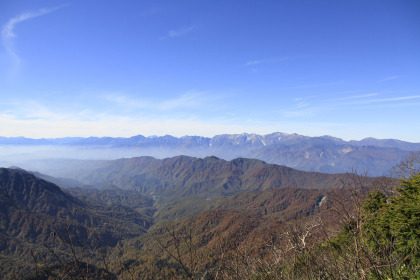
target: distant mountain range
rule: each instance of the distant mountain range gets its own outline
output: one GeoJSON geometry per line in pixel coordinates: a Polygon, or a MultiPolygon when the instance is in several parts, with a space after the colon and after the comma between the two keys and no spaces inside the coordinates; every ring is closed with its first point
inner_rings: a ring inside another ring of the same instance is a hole
{"type": "MultiPolygon", "coordinates": [[[[86,158],[92,149],[102,154],[103,158],[114,159],[123,157],[148,156],[163,158],[184,155],[198,157],[214,156],[228,160],[234,159],[239,157],[259,159],[271,163],[284,165],[306,171],[316,171],[330,173],[338,173],[356,170],[360,172],[368,171],[373,176],[389,175],[391,167],[398,163],[409,153],[413,151],[420,151],[420,143],[413,143],[392,139],[383,139],[367,138],[360,141],[347,141],[329,136],[311,137],[295,134],[277,133],[264,135],[252,134],[230,134],[218,135],[211,138],[196,136],[173,137],[168,135],[147,137],[139,135],[128,138],[96,137],[83,138],[75,137],[48,139],[33,139],[21,137],[14,137],[10,138],[0,137],[0,145],[27,146],[52,146],[58,149],[62,147],[77,149],[82,149],[86,158]]],[[[101,158],[96,153],[94,158],[101,158]]],[[[44,157],[50,158],[54,155],[44,157]]]]}
{"type": "Polygon", "coordinates": [[[355,140],[347,141],[330,136],[312,137],[295,134],[291,134],[276,132],[271,134],[263,135],[245,133],[241,134],[227,134],[217,135],[213,137],[190,136],[176,137],[168,135],[162,136],[145,136],[139,135],[127,138],[121,137],[90,137],[86,138],[80,137],[49,138],[35,139],[23,137],[0,137],[0,145],[61,145],[84,146],[105,146],[112,147],[127,146],[142,147],[165,146],[172,146],[189,148],[200,147],[206,147],[213,149],[220,147],[235,146],[244,146],[257,148],[275,145],[294,145],[303,143],[334,144],[338,145],[365,146],[371,146],[395,148],[408,151],[415,151],[420,150],[420,143],[414,143],[393,139],[384,139],[368,138],[358,141],[355,140]]]}

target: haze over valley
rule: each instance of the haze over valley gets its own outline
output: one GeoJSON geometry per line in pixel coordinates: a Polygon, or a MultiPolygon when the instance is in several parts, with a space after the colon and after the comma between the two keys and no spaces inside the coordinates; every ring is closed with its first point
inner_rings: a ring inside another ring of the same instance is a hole
{"type": "Polygon", "coordinates": [[[373,176],[391,175],[391,168],[412,152],[420,151],[420,143],[412,143],[393,139],[383,140],[371,138],[367,138],[360,141],[347,141],[329,136],[313,137],[278,132],[266,135],[250,134],[232,134],[218,135],[211,138],[196,136],[186,136],[178,138],[173,136],[147,137],[140,135],[128,138],[118,138],[106,137],[42,139],[19,138],[0,138],[0,151],[4,167],[17,166],[59,177],[63,176],[67,172],[65,162],[58,168],[55,159],[106,160],[144,156],[150,156],[160,159],[182,155],[201,157],[215,156],[228,161],[239,157],[259,159],[269,163],[283,165],[305,171],[314,171],[330,173],[342,173],[355,171],[368,173],[373,176]]]}

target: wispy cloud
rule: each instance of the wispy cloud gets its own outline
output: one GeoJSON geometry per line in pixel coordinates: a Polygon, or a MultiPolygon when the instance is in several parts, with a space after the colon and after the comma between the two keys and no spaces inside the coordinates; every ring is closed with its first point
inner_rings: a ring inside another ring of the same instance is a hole
{"type": "Polygon", "coordinates": [[[315,117],[321,113],[325,112],[328,108],[325,108],[325,106],[317,107],[319,106],[312,106],[309,104],[302,104],[304,103],[296,105],[292,108],[288,108],[279,110],[278,113],[283,117],[288,119],[299,118],[311,118],[315,117]]]}
{"type": "Polygon", "coordinates": [[[292,104],[278,111],[284,118],[313,118],[318,116],[322,116],[329,112],[340,110],[341,111],[352,110],[355,108],[362,106],[368,106],[369,108],[384,107],[392,107],[417,106],[420,102],[420,95],[419,95],[377,98],[382,94],[376,93],[371,93],[369,94],[348,96],[339,98],[321,98],[319,95],[316,99],[306,98],[294,98],[292,104]]]}
{"type": "Polygon", "coordinates": [[[164,36],[159,39],[165,39],[170,38],[170,39],[179,37],[184,36],[191,32],[195,30],[197,28],[194,26],[187,26],[189,27],[178,28],[180,29],[175,29],[168,31],[168,33],[164,36]]]}
{"type": "Polygon", "coordinates": [[[51,8],[44,8],[37,11],[27,12],[21,14],[17,16],[12,18],[3,26],[2,33],[2,42],[4,47],[11,57],[13,62],[14,70],[15,72],[19,68],[21,61],[20,57],[19,57],[14,48],[14,38],[17,37],[14,31],[16,25],[29,19],[34,18],[51,13],[52,12],[64,7],[68,5],[62,5],[57,7],[51,8]]]}
{"type": "Polygon", "coordinates": [[[369,94],[360,95],[348,96],[339,98],[329,99],[332,100],[338,101],[341,100],[345,100],[360,99],[367,98],[379,95],[376,93],[371,93],[369,94]]]}
{"type": "Polygon", "coordinates": [[[190,108],[197,109],[206,102],[209,98],[205,97],[205,92],[198,92],[192,91],[183,94],[179,96],[162,100],[155,100],[140,98],[135,98],[122,94],[113,94],[105,96],[105,99],[125,108],[140,109],[145,109],[163,111],[168,111],[180,109],[190,108]]]}
{"type": "Polygon", "coordinates": [[[310,104],[309,103],[305,103],[301,102],[302,103],[298,103],[296,107],[297,109],[300,108],[308,107],[310,104]]]}
{"type": "Polygon", "coordinates": [[[396,102],[410,100],[416,99],[420,99],[420,96],[405,96],[403,97],[398,97],[382,98],[374,99],[362,100],[349,103],[346,104],[368,104],[381,103],[396,102]]]}
{"type": "Polygon", "coordinates": [[[249,67],[247,66],[252,66],[269,63],[273,63],[283,61],[294,59],[298,58],[298,56],[291,56],[287,57],[278,58],[264,59],[260,59],[247,61],[244,65],[244,66],[249,67]]]}
{"type": "Polygon", "coordinates": [[[166,100],[159,105],[159,109],[164,110],[170,110],[178,108],[192,107],[196,107],[202,103],[201,101],[202,97],[201,94],[193,93],[187,93],[173,99],[166,100]]]}
{"type": "Polygon", "coordinates": [[[377,82],[385,82],[394,80],[402,78],[400,77],[402,76],[395,75],[394,76],[390,76],[380,80],[377,82]]]}
{"type": "Polygon", "coordinates": [[[8,110],[2,110],[2,113],[12,115],[16,117],[23,120],[30,120],[39,119],[37,120],[46,119],[53,119],[58,120],[62,119],[63,114],[59,111],[61,109],[55,110],[35,100],[28,99],[24,100],[15,101],[7,103],[8,110]]]}
{"type": "Polygon", "coordinates": [[[269,62],[269,60],[251,60],[253,61],[249,61],[244,64],[244,66],[252,66],[265,63],[269,62]]]}
{"type": "Polygon", "coordinates": [[[312,84],[300,85],[289,87],[291,89],[308,88],[314,88],[325,87],[338,85],[342,83],[344,81],[337,81],[333,82],[324,83],[312,84]]]}

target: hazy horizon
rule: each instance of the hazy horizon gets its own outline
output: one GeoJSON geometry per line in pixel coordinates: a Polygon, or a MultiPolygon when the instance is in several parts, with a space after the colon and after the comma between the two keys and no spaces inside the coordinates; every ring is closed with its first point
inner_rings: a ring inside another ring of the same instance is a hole
{"type": "Polygon", "coordinates": [[[82,139],[91,138],[130,138],[138,136],[143,136],[149,138],[169,136],[177,138],[190,137],[197,137],[212,138],[217,136],[226,135],[241,135],[245,134],[252,135],[259,135],[263,136],[278,133],[283,133],[289,135],[294,135],[294,134],[306,137],[331,137],[340,139],[348,142],[351,141],[359,141],[371,138],[379,140],[397,140],[412,143],[420,143],[420,142],[414,142],[402,139],[394,138],[379,138],[368,136],[363,138],[355,139],[347,139],[338,137],[334,135],[306,135],[294,132],[290,133],[278,131],[274,131],[276,132],[264,133],[261,134],[252,132],[232,133],[226,133],[216,134],[208,136],[204,135],[184,135],[178,136],[169,134],[153,135],[136,134],[129,136],[125,137],[121,136],[111,136],[107,135],[101,136],[85,136],[87,137],[79,136],[75,136],[53,137],[42,137],[38,138],[34,137],[28,137],[23,135],[15,136],[9,136],[11,137],[0,135],[0,137],[11,138],[24,138],[28,139],[41,140],[46,139],[44,140],[65,139],[78,138],[82,139]]]}

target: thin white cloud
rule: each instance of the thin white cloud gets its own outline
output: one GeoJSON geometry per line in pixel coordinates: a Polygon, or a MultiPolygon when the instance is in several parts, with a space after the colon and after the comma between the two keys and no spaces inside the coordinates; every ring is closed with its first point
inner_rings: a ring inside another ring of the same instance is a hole
{"type": "Polygon", "coordinates": [[[17,70],[21,62],[21,60],[14,48],[14,38],[17,37],[14,31],[16,25],[29,19],[38,17],[44,15],[48,14],[68,5],[62,5],[57,7],[51,8],[44,8],[37,11],[31,12],[26,12],[12,18],[3,26],[1,34],[2,36],[2,42],[4,47],[11,57],[13,62],[14,70],[17,70]]]}
{"type": "Polygon", "coordinates": [[[323,83],[315,84],[299,85],[291,87],[289,87],[290,89],[307,88],[312,88],[325,87],[338,85],[342,83],[344,81],[337,81],[335,82],[323,83]]]}
{"type": "Polygon", "coordinates": [[[300,102],[302,103],[297,104],[296,108],[302,108],[307,107],[311,104],[300,102]]]}
{"type": "Polygon", "coordinates": [[[267,60],[251,60],[253,61],[249,61],[244,64],[244,66],[252,66],[260,64],[267,62],[267,60]]]}
{"type": "Polygon", "coordinates": [[[148,100],[139,98],[134,99],[123,94],[117,94],[109,94],[105,96],[104,95],[105,100],[111,102],[115,105],[123,106],[129,108],[136,108],[140,109],[145,108],[155,108],[155,107],[154,103],[148,100]]]}
{"type": "Polygon", "coordinates": [[[363,100],[346,103],[345,105],[360,104],[370,104],[383,103],[396,102],[410,100],[416,99],[420,99],[420,96],[405,96],[403,97],[395,97],[385,98],[373,99],[363,100]]]}
{"type": "Polygon", "coordinates": [[[407,107],[405,108],[419,107],[420,105],[420,100],[418,101],[402,102],[390,103],[386,103],[382,104],[382,107],[385,108],[398,108],[407,107]]]}
{"type": "Polygon", "coordinates": [[[191,107],[195,107],[201,104],[201,101],[199,95],[192,93],[187,93],[173,99],[166,100],[160,104],[159,104],[158,108],[165,111],[174,109],[179,108],[191,107]]]}
{"type": "Polygon", "coordinates": [[[390,81],[398,79],[402,78],[400,77],[402,76],[395,75],[394,76],[390,76],[380,80],[377,82],[383,82],[390,81]]]}
{"type": "Polygon", "coordinates": [[[320,114],[322,114],[331,109],[330,107],[324,106],[310,106],[310,104],[303,104],[303,103],[289,109],[282,109],[277,112],[283,117],[288,119],[299,118],[312,118],[317,116],[320,114]]]}
{"type": "Polygon", "coordinates": [[[23,120],[47,120],[54,119],[58,121],[63,119],[65,115],[60,108],[55,108],[46,106],[46,105],[41,103],[34,100],[20,100],[17,102],[8,102],[8,110],[3,110],[1,113],[8,115],[13,116],[18,119],[23,120]]]}
{"type": "Polygon", "coordinates": [[[273,63],[283,61],[299,58],[298,56],[290,56],[288,57],[277,58],[265,59],[260,59],[247,61],[244,65],[244,66],[249,67],[247,66],[252,66],[269,63],[273,63]]]}
{"type": "Polygon", "coordinates": [[[331,99],[329,100],[333,101],[345,100],[358,99],[368,98],[371,97],[379,95],[376,93],[373,93],[369,94],[359,95],[349,96],[338,98],[331,99]]]}
{"type": "Polygon", "coordinates": [[[330,99],[317,99],[310,103],[306,99],[298,98],[292,100],[296,103],[292,106],[279,110],[278,113],[282,116],[289,119],[296,118],[310,118],[324,115],[329,112],[340,110],[347,110],[354,106],[367,105],[365,106],[397,107],[408,106],[412,107],[419,103],[420,99],[420,95],[406,96],[382,98],[371,98],[380,95],[377,93],[372,93],[370,94],[349,96],[340,98],[330,99]],[[404,101],[411,101],[408,103],[404,101]]]}
{"type": "Polygon", "coordinates": [[[188,26],[190,27],[185,27],[177,29],[176,29],[171,30],[167,33],[168,34],[160,39],[173,38],[184,36],[196,29],[196,27],[194,26],[188,26]]]}
{"type": "Polygon", "coordinates": [[[180,109],[190,108],[197,109],[202,105],[206,103],[209,99],[207,92],[198,92],[192,91],[181,95],[174,98],[170,98],[162,100],[156,100],[137,98],[133,98],[123,94],[114,94],[105,96],[105,99],[125,108],[140,109],[145,109],[163,111],[170,111],[180,109]]]}

